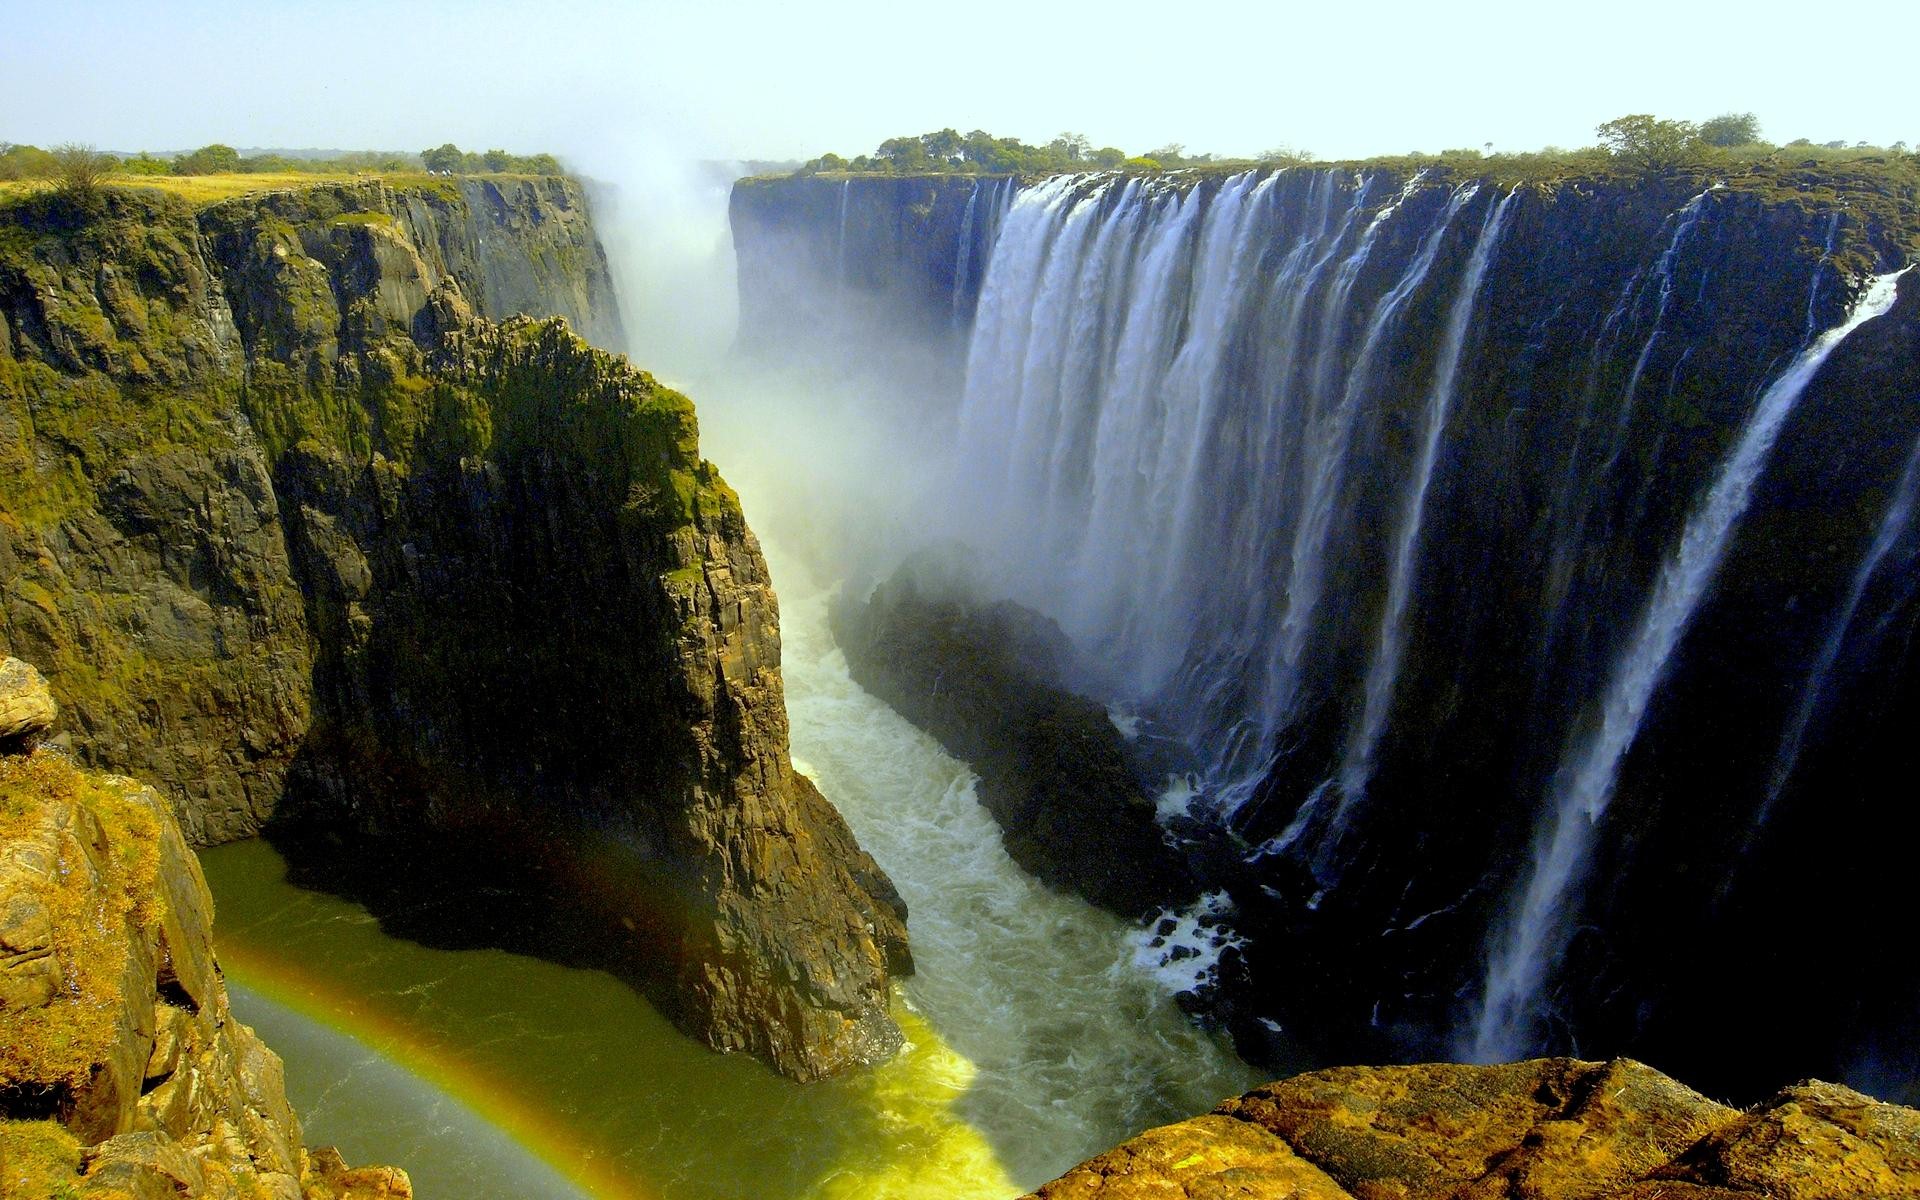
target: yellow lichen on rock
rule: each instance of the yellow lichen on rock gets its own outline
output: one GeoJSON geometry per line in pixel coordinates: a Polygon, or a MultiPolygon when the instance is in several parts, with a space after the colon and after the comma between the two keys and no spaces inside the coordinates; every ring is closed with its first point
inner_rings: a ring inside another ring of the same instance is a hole
{"type": "Polygon", "coordinates": [[[1817,1082],[1799,1084],[1744,1112],[1715,1103],[1643,1064],[1625,1059],[1600,1064],[1562,1058],[1486,1066],[1447,1064],[1326,1070],[1270,1084],[1224,1103],[1211,1114],[1150,1131],[1072,1170],[1035,1194],[1042,1200],[1150,1200],[1231,1196],[1344,1200],[1920,1200],[1920,1111],[1878,1102],[1845,1088],[1817,1082]]]}
{"type": "Polygon", "coordinates": [[[399,1200],[412,1194],[404,1172],[391,1169],[348,1170],[335,1155],[309,1155],[285,1096],[280,1060],[231,1014],[212,948],[212,902],[198,864],[164,799],[137,781],[80,770],[60,752],[0,755],[0,1196],[88,1200],[148,1196],[314,1200],[399,1200]]]}

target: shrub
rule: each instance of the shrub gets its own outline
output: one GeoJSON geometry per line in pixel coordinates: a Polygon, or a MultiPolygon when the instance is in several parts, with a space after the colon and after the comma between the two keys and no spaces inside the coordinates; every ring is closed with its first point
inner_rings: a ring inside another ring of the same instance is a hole
{"type": "Polygon", "coordinates": [[[51,153],[56,165],[55,177],[60,192],[68,198],[77,202],[90,202],[97,198],[104,182],[118,168],[118,159],[87,145],[69,143],[54,147],[51,153]]]}

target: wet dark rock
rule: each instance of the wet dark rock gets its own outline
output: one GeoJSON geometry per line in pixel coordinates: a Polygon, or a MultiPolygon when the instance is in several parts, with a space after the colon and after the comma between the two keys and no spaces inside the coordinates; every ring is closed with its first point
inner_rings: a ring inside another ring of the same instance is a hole
{"type": "Polygon", "coordinates": [[[857,681],[928,732],[978,773],[980,800],[997,821],[1008,852],[1022,867],[1053,887],[1078,894],[1122,916],[1139,917],[1194,901],[1199,890],[1180,850],[1171,844],[1155,819],[1155,804],[1128,763],[1123,741],[1103,706],[1062,686],[1072,652],[1058,626],[1012,602],[980,603],[940,563],[925,558],[908,564],[864,600],[841,596],[831,612],[833,631],[857,681]]]}

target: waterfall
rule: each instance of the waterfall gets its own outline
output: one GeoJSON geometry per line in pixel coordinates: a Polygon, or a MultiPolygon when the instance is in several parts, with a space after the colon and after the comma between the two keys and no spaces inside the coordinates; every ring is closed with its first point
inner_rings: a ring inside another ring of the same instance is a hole
{"type": "Polygon", "coordinates": [[[1867,553],[1855,570],[1845,597],[1830,624],[1828,634],[1801,690],[1799,703],[1782,739],[1771,767],[1767,793],[1752,819],[1753,833],[1765,825],[1793,773],[1807,733],[1867,591],[1889,554],[1898,546],[1911,526],[1916,504],[1920,502],[1920,441],[1916,441],[1892,498],[1867,553]]]}
{"type": "MultiPolygon", "coordinates": [[[[1425,280],[1454,217],[1477,192],[1477,185],[1467,185],[1452,194],[1439,226],[1427,236],[1405,274],[1376,305],[1336,403],[1328,408],[1336,350],[1329,320],[1323,323],[1313,371],[1313,386],[1304,400],[1319,418],[1309,436],[1310,472],[1299,518],[1295,524],[1279,636],[1269,657],[1264,730],[1270,736],[1278,734],[1292,715],[1304,669],[1304,657],[1326,581],[1328,556],[1338,514],[1336,502],[1353,449],[1352,434],[1361,401],[1369,398],[1375,379],[1382,336],[1414,290],[1425,280]]],[[[1354,280],[1371,252],[1378,232],[1405,197],[1380,213],[1343,266],[1334,285],[1329,313],[1348,306],[1354,280]]]]}
{"type": "Polygon", "coordinates": [[[1350,321],[1380,244],[1395,238],[1422,185],[1416,176],[1385,204],[1370,203],[1375,181],[1321,172],[1246,172],[1207,185],[1102,175],[1057,177],[1016,195],[988,260],[968,355],[956,474],[971,522],[957,532],[997,552],[1015,595],[1054,615],[1084,644],[1108,650],[1121,691],[1179,716],[1195,745],[1215,745],[1213,804],[1230,812],[1265,765],[1295,701],[1331,549],[1345,524],[1339,496],[1361,448],[1352,445],[1360,414],[1375,402],[1404,309],[1423,290],[1460,214],[1480,194],[1477,184],[1452,190],[1438,210],[1421,204],[1410,256],[1390,267],[1391,285],[1367,298],[1359,330],[1350,321]],[[1251,454],[1267,461],[1248,484],[1264,490],[1251,507],[1231,502],[1222,485],[1222,459],[1251,454]],[[1279,613],[1242,611],[1276,573],[1287,581],[1279,613]]]}
{"type": "Polygon", "coordinates": [[[980,191],[980,184],[977,179],[973,184],[965,207],[956,249],[951,300],[951,319],[956,330],[963,328],[966,317],[964,306],[965,295],[970,276],[975,213],[980,191]]]}
{"type": "Polygon", "coordinates": [[[1362,713],[1357,731],[1350,737],[1339,772],[1340,800],[1329,831],[1328,847],[1337,841],[1352,806],[1362,795],[1371,776],[1375,751],[1385,727],[1406,638],[1405,618],[1411,595],[1426,498],[1458,382],[1459,370],[1481,285],[1518,191],[1514,191],[1490,208],[1453,305],[1424,415],[1417,460],[1408,478],[1399,530],[1391,557],[1387,595],[1372,660],[1365,676],[1362,713]]]}
{"type": "Polygon", "coordinates": [[[836,244],[836,280],[844,287],[849,279],[849,267],[847,230],[850,203],[851,179],[844,179],[842,185],[839,202],[838,223],[838,232],[836,244]]]}
{"type": "Polygon", "coordinates": [[[1826,359],[1849,334],[1893,306],[1900,272],[1873,278],[1844,322],[1816,339],[1764,390],[1713,482],[1692,512],[1612,673],[1594,720],[1569,748],[1552,782],[1545,826],[1537,840],[1532,868],[1499,944],[1490,953],[1481,1005],[1465,1052],[1476,1062],[1521,1056],[1531,1048],[1538,994],[1568,937],[1562,912],[1567,893],[1579,883],[1595,828],[1608,805],[1619,768],[1670,657],[1715,572],[1783,422],[1826,359]]]}

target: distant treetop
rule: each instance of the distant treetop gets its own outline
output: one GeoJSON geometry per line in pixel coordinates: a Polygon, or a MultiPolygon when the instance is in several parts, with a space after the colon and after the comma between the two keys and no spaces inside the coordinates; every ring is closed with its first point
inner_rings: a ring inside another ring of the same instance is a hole
{"type": "Polygon", "coordinates": [[[968,174],[1038,174],[1079,169],[1110,169],[1155,170],[1220,162],[1211,154],[1186,154],[1184,147],[1173,143],[1134,158],[1118,147],[1095,147],[1083,133],[1063,132],[1042,147],[976,130],[963,135],[950,128],[915,136],[888,138],[870,155],[861,155],[849,160],[831,152],[802,165],[797,173],[845,172],[895,174],[957,173],[968,174]]]}

